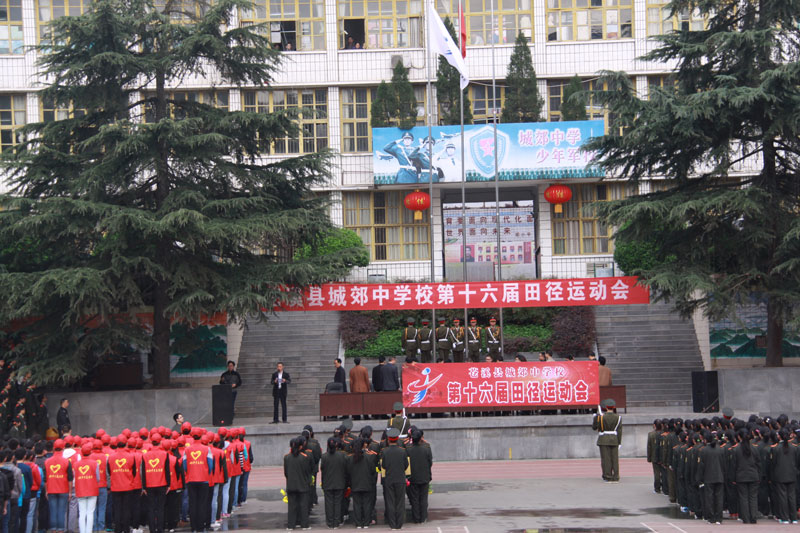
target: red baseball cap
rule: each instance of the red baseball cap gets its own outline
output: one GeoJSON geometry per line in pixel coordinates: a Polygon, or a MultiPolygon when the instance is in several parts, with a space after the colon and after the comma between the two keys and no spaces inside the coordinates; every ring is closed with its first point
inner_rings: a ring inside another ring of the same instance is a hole
{"type": "Polygon", "coordinates": [[[65,445],[65,443],[63,439],[56,439],[53,446],[54,450],[58,450],[59,451],[64,449],[65,445]]]}
{"type": "Polygon", "coordinates": [[[84,456],[88,456],[92,454],[93,448],[92,443],[86,442],[88,443],[83,444],[83,445],[81,449],[81,454],[84,456]]]}
{"type": "Polygon", "coordinates": [[[225,427],[220,427],[218,430],[218,434],[223,437],[225,437],[228,433],[228,429],[225,427]]]}
{"type": "Polygon", "coordinates": [[[188,422],[184,422],[181,427],[181,432],[184,434],[188,434],[192,429],[192,424],[188,422]]]}

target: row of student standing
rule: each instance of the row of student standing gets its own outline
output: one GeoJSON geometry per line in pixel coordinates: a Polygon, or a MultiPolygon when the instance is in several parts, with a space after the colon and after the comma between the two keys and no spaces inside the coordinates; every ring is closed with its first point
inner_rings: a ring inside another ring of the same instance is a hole
{"type": "Polygon", "coordinates": [[[697,519],[705,519],[714,524],[722,523],[725,509],[730,518],[754,525],[759,518],[773,519],[781,523],[797,523],[797,503],[800,498],[800,424],[783,415],[775,419],[752,416],[746,421],[734,418],[732,411],[724,410],[727,414],[721,418],[695,420],[665,419],[654,421],[654,429],[648,436],[648,461],[653,464],[654,478],[654,492],[667,494],[670,501],[679,505],[682,511],[697,519]]]}
{"type": "Polygon", "coordinates": [[[428,496],[431,479],[432,455],[430,446],[423,438],[423,432],[414,426],[405,436],[396,428],[388,428],[380,442],[372,440],[372,428],[366,425],[356,436],[351,433],[352,423],[348,421],[327,440],[327,449],[324,454],[310,426],[306,426],[302,435],[290,440],[290,452],[284,456],[284,469],[288,507],[287,527],[309,529],[309,515],[311,507],[316,503],[316,476],[319,471],[325,503],[325,521],[328,528],[338,528],[351,515],[357,530],[377,523],[376,503],[378,480],[382,485],[385,510],[385,522],[393,529],[401,529],[405,519],[405,499],[407,495],[411,506],[413,522],[420,523],[427,521],[428,496]],[[349,510],[352,501],[352,515],[349,510]]]}
{"type": "Polygon", "coordinates": [[[216,434],[184,422],[180,433],[161,428],[136,432],[126,430],[113,437],[100,430],[91,438],[68,437],[54,441],[52,456],[43,461],[42,469],[46,494],[42,499],[48,507],[50,529],[59,532],[75,530],[67,524],[77,516],[80,533],[101,531],[111,523],[116,533],[140,532],[142,523],[146,523],[151,533],[160,533],[176,529],[181,519],[188,520],[192,531],[198,532],[220,526],[220,522],[246,501],[248,479],[253,459],[252,448],[242,428],[235,429],[221,428],[216,434]],[[78,504],[75,510],[68,507],[73,500],[78,504]]]}

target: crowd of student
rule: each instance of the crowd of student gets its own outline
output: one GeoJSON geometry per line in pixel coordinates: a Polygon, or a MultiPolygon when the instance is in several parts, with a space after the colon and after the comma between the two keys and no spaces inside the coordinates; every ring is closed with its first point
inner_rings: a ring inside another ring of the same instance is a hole
{"type": "Polygon", "coordinates": [[[410,426],[406,417],[395,416],[379,442],[373,439],[372,426],[366,425],[356,434],[352,433],[352,421],[346,420],[327,441],[325,454],[310,425],[305,427],[302,434],[290,440],[290,451],[284,458],[284,469],[288,507],[288,528],[310,529],[309,516],[312,507],[317,504],[316,477],[321,472],[321,486],[324,495],[325,521],[328,528],[337,528],[351,517],[357,529],[365,529],[377,523],[376,505],[379,479],[382,486],[386,522],[393,531],[402,528],[406,516],[405,497],[409,500],[413,522],[420,524],[427,521],[428,501],[433,460],[430,445],[423,438],[423,431],[415,426],[410,426]]]}
{"type": "Polygon", "coordinates": [[[113,437],[100,428],[92,435],[80,437],[67,434],[56,440],[10,438],[4,442],[0,455],[0,495],[3,507],[3,533],[18,533],[79,531],[83,533],[106,531],[141,533],[142,525],[147,525],[151,533],[171,532],[185,521],[197,532],[222,526],[220,521],[246,502],[248,479],[253,459],[252,449],[243,428],[221,428],[214,433],[186,422],[176,432],[163,427],[133,431],[127,429],[113,437]]]}
{"type": "Polygon", "coordinates": [[[722,417],[683,420],[679,418],[654,420],[654,430],[648,434],[647,459],[653,466],[655,492],[668,495],[670,502],[677,503],[682,511],[697,519],[705,519],[714,524],[721,524],[726,509],[730,518],[754,525],[759,518],[774,519],[783,524],[797,523],[800,468],[800,424],[783,414],[776,418],[751,416],[746,421],[734,418],[732,410],[724,409],[722,417]]]}

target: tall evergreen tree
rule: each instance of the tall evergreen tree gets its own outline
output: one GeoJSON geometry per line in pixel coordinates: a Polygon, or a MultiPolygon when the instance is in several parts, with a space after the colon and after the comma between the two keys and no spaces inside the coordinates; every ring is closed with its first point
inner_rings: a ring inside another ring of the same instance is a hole
{"type": "Polygon", "coordinates": [[[563,92],[563,96],[561,104],[561,119],[564,121],[570,121],[587,120],[587,115],[585,105],[585,92],[583,88],[581,79],[575,74],[570,80],[563,92]]]}
{"type": "Polygon", "coordinates": [[[792,0],[748,1],[703,1],[675,0],[669,5],[673,15],[687,9],[696,9],[708,22],[703,31],[681,31],[659,37],[661,45],[646,56],[647,60],[675,63],[675,86],[652,91],[647,101],[638,99],[626,73],[606,73],[609,91],[598,96],[628,128],[624,135],[611,135],[593,140],[587,148],[598,150],[601,163],[610,173],[635,182],[646,176],[666,176],[673,186],[665,191],[610,203],[599,210],[608,223],[620,227],[615,238],[622,242],[659,243],[650,265],[635,270],[661,299],[670,299],[685,316],[701,308],[710,318],[730,317],[738,303],[755,294],[767,300],[766,365],[782,366],[782,340],[784,324],[795,316],[800,293],[800,185],[798,170],[800,162],[800,31],[797,24],[798,3],[792,0]],[[738,165],[753,168],[744,179],[736,177],[738,165]]]}
{"type": "Polygon", "coordinates": [[[398,127],[402,129],[410,129],[416,125],[417,117],[417,104],[414,93],[413,87],[409,80],[409,71],[403,64],[402,60],[398,61],[393,70],[392,85],[396,99],[396,108],[395,117],[398,127]]]}
{"type": "Polygon", "coordinates": [[[370,124],[372,128],[383,127],[391,127],[394,116],[394,111],[397,107],[397,99],[391,85],[382,80],[377,89],[375,97],[371,104],[370,113],[370,124]]]}
{"type": "Polygon", "coordinates": [[[192,322],[222,310],[235,322],[254,315],[265,319],[275,306],[295,296],[286,286],[300,287],[342,276],[364,249],[339,249],[334,258],[319,253],[293,257],[292,249],[308,243],[316,247],[332,228],[324,205],[310,189],[327,177],[327,154],[310,154],[267,163],[257,156],[274,141],[299,135],[293,111],[270,114],[227,110],[173,96],[167,87],[180,87],[186,76],[206,74],[234,85],[268,86],[280,59],[258,27],[227,27],[236,11],[250,6],[245,0],[217,0],[202,7],[202,15],[188,23],[173,23],[173,2],[161,12],[151,0],[97,0],[84,15],[59,19],[52,24],[53,42],[43,49],[43,101],[77,111],[67,119],[28,125],[14,154],[4,154],[3,165],[10,176],[11,194],[0,197],[0,328],[18,328],[14,344],[5,344],[21,367],[32,371],[38,382],[70,381],[83,375],[95,356],[112,354],[136,344],[153,353],[155,386],[169,383],[170,321],[192,322]],[[152,336],[140,326],[134,314],[152,308],[152,336]]]}
{"type": "MultiPolygon", "coordinates": [[[[457,69],[451,66],[443,57],[439,56],[438,60],[437,79],[435,84],[439,109],[439,121],[441,125],[457,125],[461,123],[459,98],[460,82],[460,75],[457,69]]],[[[463,90],[464,124],[471,124],[473,120],[470,101],[467,87],[463,90]]],[[[459,40],[452,22],[447,16],[443,22],[455,43],[459,44],[459,40]]]]}
{"type": "Polygon", "coordinates": [[[509,63],[508,72],[506,78],[506,85],[505,104],[502,112],[501,121],[505,123],[524,122],[538,122],[541,118],[541,113],[544,102],[539,93],[536,75],[527,38],[523,33],[519,31],[509,63]]]}

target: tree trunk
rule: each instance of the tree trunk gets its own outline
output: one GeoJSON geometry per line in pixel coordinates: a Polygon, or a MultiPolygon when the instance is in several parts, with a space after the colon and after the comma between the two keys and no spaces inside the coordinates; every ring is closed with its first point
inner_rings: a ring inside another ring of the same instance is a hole
{"type": "Polygon", "coordinates": [[[153,371],[153,385],[156,387],[167,387],[170,383],[170,338],[171,320],[165,316],[164,312],[169,302],[169,298],[167,292],[167,285],[164,281],[157,283],[154,293],[153,320],[152,348],[153,362],[154,366],[153,371]]]}
{"type": "Polygon", "coordinates": [[[783,367],[782,356],[783,320],[782,308],[780,304],[776,303],[770,298],[767,304],[767,327],[766,350],[766,367],[783,367]]]}

